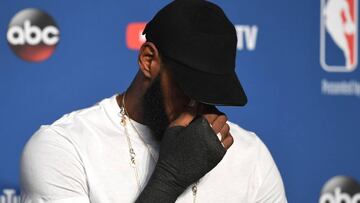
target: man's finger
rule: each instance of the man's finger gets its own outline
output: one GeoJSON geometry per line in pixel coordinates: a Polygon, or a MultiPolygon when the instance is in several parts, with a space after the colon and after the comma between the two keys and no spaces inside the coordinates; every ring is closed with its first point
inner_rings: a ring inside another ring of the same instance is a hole
{"type": "Polygon", "coordinates": [[[212,124],[216,119],[219,115],[224,114],[218,110],[217,109],[215,106],[204,104],[199,104],[199,109],[198,114],[202,115],[206,118],[209,123],[209,124],[213,125],[212,124]]]}
{"type": "Polygon", "coordinates": [[[212,124],[216,119],[218,116],[217,114],[203,114],[203,118],[204,116],[206,120],[207,118],[208,123],[212,126],[212,124]]]}
{"type": "MultiPolygon", "coordinates": [[[[226,124],[227,118],[225,114],[217,116],[215,120],[213,121],[212,126],[213,129],[215,133],[216,134],[221,131],[221,130],[224,126],[226,124]]],[[[222,134],[224,134],[223,132],[222,134]]]]}
{"type": "Polygon", "coordinates": [[[223,145],[225,149],[229,149],[233,143],[234,141],[232,135],[229,133],[228,133],[222,142],[223,145]]]}
{"type": "Polygon", "coordinates": [[[226,123],[222,128],[220,131],[220,133],[222,136],[221,142],[222,141],[229,135],[229,132],[230,128],[228,124],[226,123]]]}

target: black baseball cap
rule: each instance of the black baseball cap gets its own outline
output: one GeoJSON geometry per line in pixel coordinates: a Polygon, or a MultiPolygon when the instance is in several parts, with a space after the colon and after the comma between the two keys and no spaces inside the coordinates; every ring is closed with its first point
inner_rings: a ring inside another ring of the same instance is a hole
{"type": "Polygon", "coordinates": [[[191,98],[200,102],[215,105],[238,106],[244,106],[247,102],[247,97],[236,74],[235,69],[237,38],[235,27],[226,16],[222,9],[213,3],[203,0],[174,0],[159,11],[146,26],[143,32],[147,40],[153,42],[158,48],[160,53],[166,57],[171,63],[170,67],[176,81],[185,93],[191,98]]]}

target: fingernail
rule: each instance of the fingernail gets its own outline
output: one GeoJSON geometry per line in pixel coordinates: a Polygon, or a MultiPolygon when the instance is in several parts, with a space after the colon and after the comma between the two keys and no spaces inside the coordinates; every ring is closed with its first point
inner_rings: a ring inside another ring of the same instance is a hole
{"type": "Polygon", "coordinates": [[[220,142],[222,138],[222,137],[221,133],[220,132],[216,134],[219,140],[220,142]]]}

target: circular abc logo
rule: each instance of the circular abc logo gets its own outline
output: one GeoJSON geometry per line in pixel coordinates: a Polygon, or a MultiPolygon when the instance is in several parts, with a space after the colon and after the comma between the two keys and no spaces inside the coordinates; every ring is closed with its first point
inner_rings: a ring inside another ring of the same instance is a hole
{"type": "Polygon", "coordinates": [[[321,193],[319,203],[360,203],[360,186],[358,182],[354,179],[350,177],[344,176],[335,176],[326,182],[321,191],[321,193]]]}
{"type": "Polygon", "coordinates": [[[7,38],[9,45],[16,55],[24,60],[34,62],[40,62],[49,58],[53,53],[59,41],[59,37],[60,33],[58,28],[54,20],[46,13],[38,9],[31,8],[27,8],[18,12],[11,20],[8,29],[7,34],[7,38]]]}

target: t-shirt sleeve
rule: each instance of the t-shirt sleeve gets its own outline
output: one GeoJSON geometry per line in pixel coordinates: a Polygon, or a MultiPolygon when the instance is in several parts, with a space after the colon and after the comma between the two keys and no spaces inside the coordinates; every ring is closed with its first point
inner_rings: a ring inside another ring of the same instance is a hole
{"type": "Polygon", "coordinates": [[[287,200],[283,183],[280,173],[274,161],[270,152],[266,146],[261,140],[261,139],[257,137],[258,143],[258,154],[257,163],[255,171],[257,179],[258,179],[259,186],[255,194],[254,202],[259,203],[287,203],[287,200]]]}
{"type": "Polygon", "coordinates": [[[89,203],[88,191],[85,172],[82,161],[71,140],[51,129],[51,126],[41,126],[39,130],[35,132],[24,148],[21,159],[20,175],[21,177],[21,203],[70,203],[74,202],[81,203],[89,203]]]}

